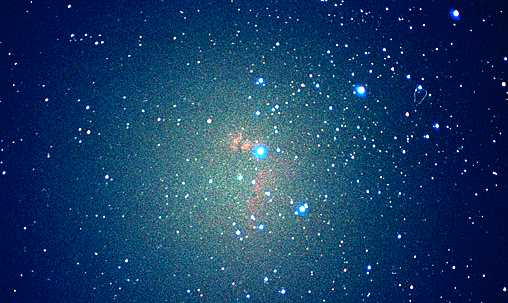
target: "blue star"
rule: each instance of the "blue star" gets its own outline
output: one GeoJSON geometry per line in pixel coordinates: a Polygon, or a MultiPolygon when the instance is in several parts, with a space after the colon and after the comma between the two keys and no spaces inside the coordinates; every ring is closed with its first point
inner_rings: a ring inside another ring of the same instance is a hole
{"type": "Polygon", "coordinates": [[[461,18],[460,12],[456,9],[452,8],[451,10],[450,8],[449,14],[452,20],[457,21],[459,21],[461,18]]]}
{"type": "Polygon", "coordinates": [[[354,94],[359,97],[362,98],[366,97],[366,87],[363,85],[355,85],[354,87],[353,94],[354,94]]]}
{"type": "Polygon", "coordinates": [[[261,144],[258,144],[254,146],[251,151],[252,155],[258,160],[263,160],[267,158],[268,154],[268,149],[265,145],[261,144]]]}

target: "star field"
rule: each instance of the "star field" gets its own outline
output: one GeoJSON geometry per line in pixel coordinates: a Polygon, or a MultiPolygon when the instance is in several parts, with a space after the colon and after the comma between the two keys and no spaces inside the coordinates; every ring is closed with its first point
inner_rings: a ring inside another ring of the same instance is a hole
{"type": "Polygon", "coordinates": [[[161,1],[18,2],[2,3],[5,19],[0,43],[5,61],[4,90],[0,99],[0,177],[2,224],[0,302],[508,302],[507,167],[506,117],[508,113],[507,64],[506,3],[493,1],[438,2],[422,1],[161,1]]]}

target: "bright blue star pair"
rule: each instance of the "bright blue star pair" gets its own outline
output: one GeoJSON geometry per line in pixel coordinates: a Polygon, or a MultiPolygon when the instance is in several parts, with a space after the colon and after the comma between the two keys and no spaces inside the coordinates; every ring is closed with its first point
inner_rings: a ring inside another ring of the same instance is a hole
{"type": "Polygon", "coordinates": [[[308,213],[309,207],[307,203],[302,203],[298,205],[297,205],[295,209],[294,213],[296,216],[303,217],[308,213]]]}

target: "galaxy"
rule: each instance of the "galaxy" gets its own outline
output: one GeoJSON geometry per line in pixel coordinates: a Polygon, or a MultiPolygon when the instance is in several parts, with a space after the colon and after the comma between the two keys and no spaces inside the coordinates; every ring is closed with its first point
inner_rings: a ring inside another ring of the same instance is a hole
{"type": "Polygon", "coordinates": [[[0,302],[503,302],[508,302],[508,177],[508,86],[507,1],[354,1],[350,0],[262,1],[32,1],[3,1],[0,45],[4,60],[3,87],[0,102],[0,203],[1,207],[0,302]]]}

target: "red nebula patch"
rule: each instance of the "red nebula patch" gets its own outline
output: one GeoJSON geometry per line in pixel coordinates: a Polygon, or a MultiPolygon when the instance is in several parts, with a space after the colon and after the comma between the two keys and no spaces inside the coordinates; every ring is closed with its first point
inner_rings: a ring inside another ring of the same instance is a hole
{"type": "Polygon", "coordinates": [[[249,140],[247,139],[244,139],[241,133],[237,133],[231,135],[229,147],[231,151],[249,152],[254,144],[249,140]]]}
{"type": "MultiPolygon", "coordinates": [[[[258,170],[251,188],[252,194],[245,202],[246,209],[248,217],[254,216],[255,220],[263,222],[263,218],[266,214],[265,205],[269,200],[274,198],[270,195],[266,195],[267,190],[271,192],[276,189],[277,177],[275,171],[282,172],[285,178],[290,178],[294,176],[286,169],[292,165],[286,161],[281,161],[280,159],[272,158],[270,162],[269,168],[265,168],[258,170]]],[[[255,144],[259,144],[259,140],[254,140],[254,141],[244,137],[242,133],[234,133],[229,135],[229,149],[233,152],[246,153],[250,153],[255,144]]],[[[256,228],[256,222],[250,222],[251,227],[256,228]]]]}
{"type": "Polygon", "coordinates": [[[276,178],[274,172],[270,170],[260,170],[256,175],[253,190],[253,196],[247,200],[247,208],[251,214],[259,218],[262,214],[260,210],[263,205],[265,200],[269,199],[269,197],[265,195],[265,191],[270,189],[274,187],[276,178]]]}

